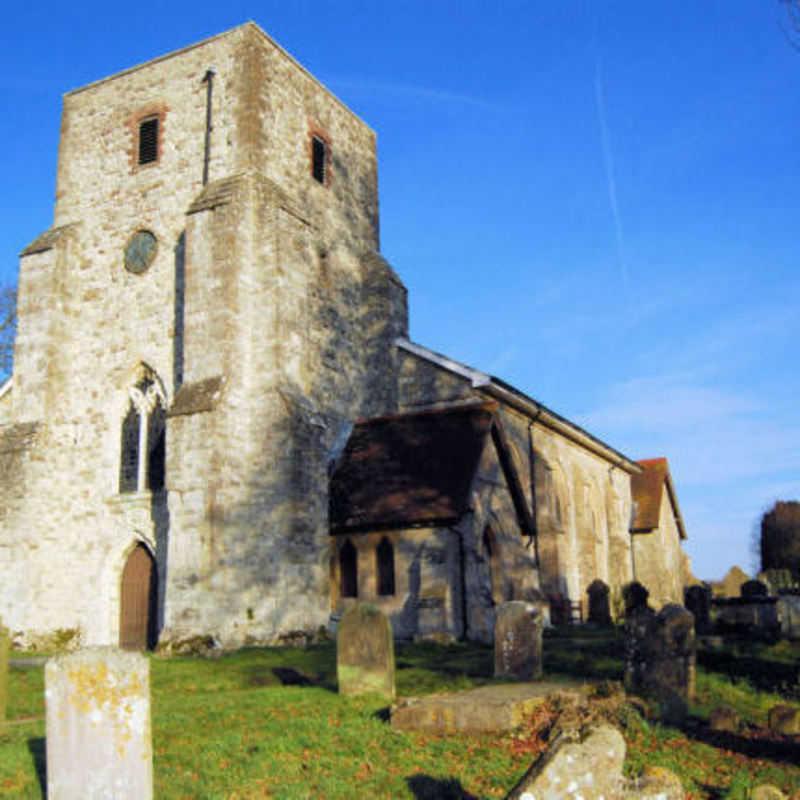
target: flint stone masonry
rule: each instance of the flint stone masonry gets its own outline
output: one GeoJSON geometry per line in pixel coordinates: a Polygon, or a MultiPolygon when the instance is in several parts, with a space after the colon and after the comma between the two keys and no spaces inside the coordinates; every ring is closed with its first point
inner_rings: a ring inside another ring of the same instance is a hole
{"type": "Polygon", "coordinates": [[[536,605],[520,601],[510,601],[503,604],[498,612],[495,627],[494,654],[494,677],[506,677],[522,680],[535,680],[542,676],[542,636],[544,621],[536,605]]]}
{"type": "Polygon", "coordinates": [[[622,793],[622,768],[626,751],[625,741],[620,732],[611,726],[599,726],[589,730],[582,742],[575,742],[564,736],[560,737],[549,750],[539,758],[507,796],[505,800],[529,800],[543,798],[550,800],[576,800],[580,797],[584,800],[609,800],[620,797],[622,793]]]}
{"type": "Polygon", "coordinates": [[[395,665],[393,632],[389,620],[379,609],[366,604],[358,604],[345,613],[338,624],[337,637],[337,676],[339,693],[346,695],[355,695],[367,693],[378,693],[392,700],[395,695],[395,665]]]}
{"type": "Polygon", "coordinates": [[[45,668],[47,791],[49,800],[97,800],[101,798],[149,800],[153,795],[152,752],[150,715],[149,662],[143,655],[110,648],[91,648],[50,659],[45,668]]]}

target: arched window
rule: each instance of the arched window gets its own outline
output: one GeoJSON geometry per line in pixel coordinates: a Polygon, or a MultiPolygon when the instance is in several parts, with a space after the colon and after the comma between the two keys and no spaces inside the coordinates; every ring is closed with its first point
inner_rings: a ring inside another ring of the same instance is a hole
{"type": "Polygon", "coordinates": [[[378,595],[395,595],[395,587],[394,549],[390,539],[384,536],[381,540],[376,549],[376,554],[378,581],[378,595]]]}
{"type": "Polygon", "coordinates": [[[129,401],[127,412],[122,421],[119,489],[120,493],[163,489],[165,481],[166,398],[158,380],[153,375],[147,375],[134,386],[128,389],[129,401]]]}
{"type": "Polygon", "coordinates": [[[340,567],[340,595],[343,597],[358,597],[358,579],[357,550],[348,538],[341,548],[339,553],[340,567]]]}

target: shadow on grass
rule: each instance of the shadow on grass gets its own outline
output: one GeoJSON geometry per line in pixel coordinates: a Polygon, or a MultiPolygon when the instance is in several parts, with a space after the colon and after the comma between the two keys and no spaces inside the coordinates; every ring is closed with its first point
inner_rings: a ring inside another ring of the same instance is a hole
{"type": "Polygon", "coordinates": [[[570,636],[552,635],[544,639],[544,657],[543,662],[545,673],[561,674],[584,679],[618,681],[622,679],[624,668],[624,641],[613,628],[598,628],[576,629],[572,628],[570,636]]]}
{"type": "Polygon", "coordinates": [[[27,740],[27,744],[33,763],[40,786],[43,798],[47,797],[46,753],[45,738],[44,737],[32,738],[27,740]]]}
{"type": "Polygon", "coordinates": [[[415,775],[405,779],[416,800],[477,800],[476,796],[468,793],[457,779],[436,779],[426,775],[415,775]]]}
{"type": "Polygon", "coordinates": [[[729,732],[713,730],[699,721],[691,720],[683,728],[684,732],[692,739],[706,744],[718,749],[737,753],[753,759],[784,763],[791,766],[797,765],[800,761],[800,743],[794,743],[790,741],[755,737],[748,737],[729,732]]]}
{"type": "Polygon", "coordinates": [[[753,687],[761,690],[782,695],[791,698],[800,699],[800,664],[787,663],[721,651],[697,650],[697,664],[710,672],[716,672],[728,678],[746,679],[753,687]]]}

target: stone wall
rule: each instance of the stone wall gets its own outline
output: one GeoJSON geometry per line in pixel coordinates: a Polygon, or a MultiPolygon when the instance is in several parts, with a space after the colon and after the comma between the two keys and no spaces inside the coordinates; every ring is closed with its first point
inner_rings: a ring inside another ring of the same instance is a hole
{"type": "Polygon", "coordinates": [[[665,487],[659,512],[658,527],[649,532],[633,534],[635,574],[635,579],[644,585],[650,593],[650,603],[656,607],[660,607],[669,603],[683,604],[684,590],[688,579],[686,561],[683,556],[680,535],[672,509],[668,493],[665,487]]]}
{"type": "MultiPolygon", "coordinates": [[[[629,525],[631,514],[630,474],[619,465],[626,460],[608,448],[608,456],[603,456],[603,447],[597,442],[591,449],[580,444],[578,440],[591,438],[575,427],[571,437],[547,423],[534,410],[529,414],[500,399],[498,415],[512,454],[513,462],[538,535],[539,582],[542,592],[566,596],[574,602],[585,601],[586,588],[596,577],[609,584],[615,604],[625,583],[633,579],[629,525]]],[[[472,383],[469,369],[457,364],[451,369],[437,363],[401,348],[400,355],[400,409],[411,409],[453,402],[487,399],[487,391],[472,383]]]]}
{"type": "Polygon", "coordinates": [[[119,629],[120,575],[128,555],[141,541],[154,556],[160,578],[158,608],[162,640],[211,634],[227,645],[274,640],[290,630],[316,628],[328,620],[327,464],[334,446],[358,416],[396,410],[393,339],[407,333],[406,289],[378,253],[377,175],[374,133],[251,22],[237,29],[65,95],[54,226],[22,253],[19,288],[19,321],[9,430],[36,422],[38,432],[16,457],[23,466],[0,475],[0,492],[7,501],[0,527],[0,565],[16,578],[0,590],[0,613],[23,642],[59,629],[76,629],[86,644],[116,643],[119,629]],[[157,384],[167,409],[165,490],[120,493],[121,424],[129,404],[129,390],[143,375],[157,384]],[[152,232],[158,244],[152,264],[139,275],[125,269],[123,252],[132,234],[140,229],[152,232]],[[151,115],[159,119],[159,153],[155,163],[138,164],[138,122],[151,115]],[[214,67],[209,183],[203,186],[206,70],[214,67]],[[323,184],[311,175],[311,134],[324,137],[329,159],[323,184]]]}
{"type": "Polygon", "coordinates": [[[424,527],[336,535],[331,538],[331,561],[332,609],[341,615],[357,602],[370,602],[388,616],[397,638],[430,638],[445,640],[464,637],[489,643],[493,640],[495,609],[508,600],[533,598],[539,590],[533,543],[521,527],[514,501],[499,459],[495,443],[488,438],[473,479],[467,513],[450,527],[424,527]],[[348,540],[357,549],[358,597],[343,597],[339,590],[342,580],[339,558],[340,550],[348,540]],[[395,592],[390,595],[379,595],[377,548],[385,537],[392,543],[394,556],[395,592]]]}

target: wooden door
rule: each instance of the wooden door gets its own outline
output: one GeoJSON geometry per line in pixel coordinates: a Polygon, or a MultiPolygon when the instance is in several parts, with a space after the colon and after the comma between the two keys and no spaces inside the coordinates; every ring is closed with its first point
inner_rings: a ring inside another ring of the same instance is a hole
{"type": "Polygon", "coordinates": [[[145,546],[139,543],[128,558],[122,573],[120,619],[120,647],[129,650],[139,650],[150,649],[155,645],[156,631],[157,573],[154,560],[145,546]]]}

